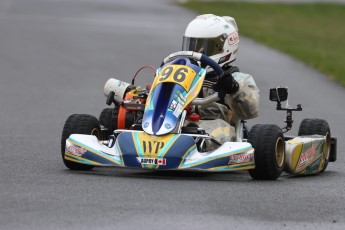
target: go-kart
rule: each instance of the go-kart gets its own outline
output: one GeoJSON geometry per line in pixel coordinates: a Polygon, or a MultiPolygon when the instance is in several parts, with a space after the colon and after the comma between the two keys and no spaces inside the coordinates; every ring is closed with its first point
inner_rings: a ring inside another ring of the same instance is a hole
{"type": "Polygon", "coordinates": [[[218,64],[204,54],[188,51],[181,51],[170,55],[164,59],[163,65],[157,69],[152,86],[142,90],[130,84],[114,79],[109,79],[105,86],[105,93],[107,97],[107,104],[116,106],[102,110],[99,120],[94,116],[82,114],[75,114],[68,117],[63,129],[61,143],[61,151],[64,164],[71,170],[90,170],[96,166],[111,166],[158,170],[232,171],[247,170],[253,179],[276,180],[284,171],[293,175],[300,175],[320,173],[326,169],[328,162],[336,161],[336,138],[331,137],[329,125],[325,120],[317,119],[304,119],[300,125],[297,137],[284,136],[284,132],[288,131],[292,125],[292,111],[302,111],[300,104],[295,109],[281,106],[281,102],[287,99],[287,88],[280,87],[271,89],[270,94],[270,99],[277,102],[277,109],[287,111],[286,128],[281,128],[273,124],[256,124],[248,131],[244,121],[238,120],[234,126],[234,137],[230,141],[220,142],[198,125],[203,120],[198,120],[198,116],[190,114],[190,108],[194,105],[206,106],[220,100],[217,93],[205,98],[197,98],[198,94],[202,87],[206,73],[206,66],[210,66],[220,77],[224,71],[218,64]]]}

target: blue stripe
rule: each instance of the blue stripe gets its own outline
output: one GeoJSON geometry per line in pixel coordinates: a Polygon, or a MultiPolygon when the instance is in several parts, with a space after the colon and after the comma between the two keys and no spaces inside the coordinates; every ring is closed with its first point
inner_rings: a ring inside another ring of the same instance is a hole
{"type": "Polygon", "coordinates": [[[170,145],[180,136],[178,135],[174,135],[163,148],[159,153],[157,158],[161,158],[165,152],[166,154],[168,150],[166,149],[170,149],[171,146],[170,145]]]}
{"type": "Polygon", "coordinates": [[[190,154],[194,151],[195,151],[196,147],[195,145],[194,147],[190,149],[190,152],[189,150],[183,158],[183,155],[181,160],[183,162],[179,164],[182,166],[183,165],[190,154]]]}
{"type": "Polygon", "coordinates": [[[227,156],[225,157],[213,160],[210,161],[205,163],[189,167],[192,169],[206,169],[222,166],[228,165],[229,160],[229,156],[227,156]]]}
{"type": "Polygon", "coordinates": [[[194,137],[189,136],[179,135],[177,140],[172,145],[164,156],[165,159],[166,157],[166,161],[167,161],[165,166],[161,166],[158,168],[163,169],[174,169],[179,167],[183,159],[182,158],[186,153],[194,144],[195,147],[195,142],[193,138],[194,137]]]}
{"type": "Polygon", "coordinates": [[[136,149],[134,143],[132,135],[133,134],[128,132],[124,132],[120,134],[119,135],[116,141],[117,141],[118,145],[121,150],[123,158],[124,164],[125,166],[132,167],[137,167],[141,168],[141,164],[137,162],[136,157],[138,157],[136,149]]]}

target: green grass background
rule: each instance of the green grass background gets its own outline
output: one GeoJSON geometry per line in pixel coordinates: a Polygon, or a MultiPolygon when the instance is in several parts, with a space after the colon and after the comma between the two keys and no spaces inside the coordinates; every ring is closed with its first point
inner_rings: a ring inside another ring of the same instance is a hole
{"type": "Polygon", "coordinates": [[[240,36],[243,35],[280,50],[302,61],[327,75],[328,77],[336,80],[345,86],[345,5],[333,4],[290,4],[268,3],[226,2],[206,2],[190,1],[182,5],[188,8],[196,11],[200,13],[211,13],[222,16],[226,15],[234,17],[239,27],[240,36]]]}

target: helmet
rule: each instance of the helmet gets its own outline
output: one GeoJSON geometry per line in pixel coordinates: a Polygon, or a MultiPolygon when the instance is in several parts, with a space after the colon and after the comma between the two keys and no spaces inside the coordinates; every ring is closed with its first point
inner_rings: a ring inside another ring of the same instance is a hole
{"type": "Polygon", "coordinates": [[[191,21],[187,27],[184,35],[183,40],[182,50],[194,51],[205,54],[211,58],[216,62],[223,67],[227,65],[235,60],[238,49],[239,37],[238,32],[238,28],[234,18],[227,16],[222,17],[211,14],[205,14],[197,16],[193,21],[191,21]]]}

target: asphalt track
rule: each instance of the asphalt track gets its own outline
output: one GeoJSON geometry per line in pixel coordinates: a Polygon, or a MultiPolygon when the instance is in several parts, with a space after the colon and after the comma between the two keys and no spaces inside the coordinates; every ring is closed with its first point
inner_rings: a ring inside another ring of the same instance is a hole
{"type": "MultiPolygon", "coordinates": [[[[102,90],[105,82],[110,76],[129,81],[138,68],[144,65],[157,66],[166,55],[180,49],[182,33],[186,25],[195,15],[166,1],[152,0],[130,1],[110,0],[1,0],[0,6],[0,229],[206,229],[345,229],[345,175],[343,150],[344,138],[345,90],[321,74],[287,56],[243,38],[237,63],[243,72],[251,73],[255,78],[262,95],[261,116],[249,123],[277,123],[282,127],[285,113],[275,111],[275,105],[268,101],[268,88],[280,85],[289,86],[291,105],[302,103],[303,112],[294,113],[295,127],[290,134],[295,134],[299,123],[304,117],[314,117],[326,119],[330,124],[333,136],[338,136],[338,161],[329,165],[325,174],[306,177],[292,177],[285,174],[277,181],[267,182],[251,180],[247,172],[233,173],[201,173],[159,172],[112,169],[96,169],[90,172],[72,172],[63,165],[60,154],[60,136],[65,119],[72,113],[87,113],[97,116],[106,105],[102,90]]],[[[148,71],[143,78],[150,79],[152,74],[148,71]]]]}

